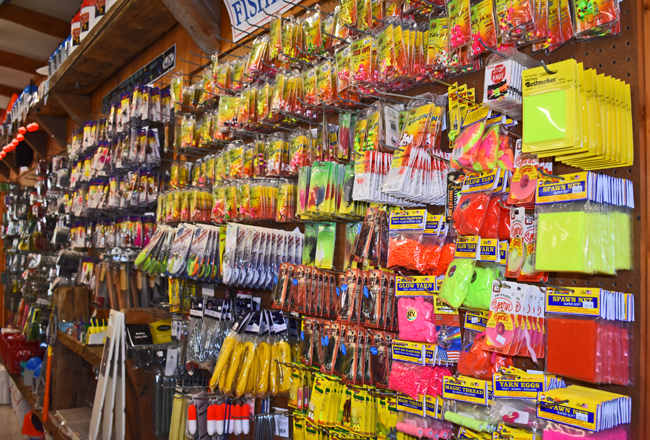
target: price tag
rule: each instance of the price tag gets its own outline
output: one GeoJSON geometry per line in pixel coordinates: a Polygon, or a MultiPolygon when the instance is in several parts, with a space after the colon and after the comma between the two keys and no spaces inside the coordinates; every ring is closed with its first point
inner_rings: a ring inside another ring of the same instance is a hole
{"type": "Polygon", "coordinates": [[[576,419],[580,421],[586,422],[590,421],[588,419],[588,415],[580,412],[576,412],[575,415],[576,419]]]}
{"type": "Polygon", "coordinates": [[[582,304],[583,308],[587,308],[592,309],[594,308],[594,302],[590,300],[591,301],[583,301],[582,304]]]}
{"type": "Polygon", "coordinates": [[[167,350],[167,356],[165,368],[165,376],[173,376],[175,373],[177,365],[177,359],[178,357],[177,348],[171,348],[167,350]]]}
{"type": "MultiPolygon", "coordinates": [[[[281,437],[285,438],[289,438],[289,419],[286,414],[275,415],[275,435],[281,437]]],[[[276,411],[278,410],[276,407],[276,411]]]]}

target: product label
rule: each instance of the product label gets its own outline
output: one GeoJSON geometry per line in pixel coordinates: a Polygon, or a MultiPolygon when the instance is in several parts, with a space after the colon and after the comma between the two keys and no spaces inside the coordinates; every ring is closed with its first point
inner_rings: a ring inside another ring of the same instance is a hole
{"type": "Polygon", "coordinates": [[[499,258],[498,250],[499,244],[498,239],[490,239],[480,238],[480,260],[482,261],[497,262],[499,258]]]}
{"type": "Polygon", "coordinates": [[[424,417],[425,415],[425,408],[423,396],[418,396],[420,400],[415,400],[408,397],[402,396],[397,396],[397,403],[396,407],[397,411],[400,411],[424,417]]]}
{"type": "Polygon", "coordinates": [[[465,315],[464,328],[473,330],[479,332],[484,332],[487,324],[489,313],[488,311],[482,311],[468,310],[465,315]]]}
{"type": "Polygon", "coordinates": [[[462,193],[466,194],[483,191],[494,190],[499,182],[500,172],[500,168],[497,167],[495,170],[476,173],[467,174],[463,182],[462,193]]]}
{"type": "Polygon", "coordinates": [[[596,431],[596,412],[598,409],[596,404],[587,401],[578,403],[568,402],[561,400],[555,400],[559,404],[553,404],[554,398],[548,398],[543,394],[539,394],[539,401],[548,401],[549,405],[538,405],[537,410],[537,417],[543,419],[550,420],[569,425],[574,426],[592,431],[596,431]]]}
{"type": "Polygon", "coordinates": [[[476,259],[479,251],[480,236],[464,236],[463,237],[459,237],[456,244],[455,257],[456,258],[476,259]]]}
{"type": "Polygon", "coordinates": [[[533,375],[517,375],[498,373],[493,374],[493,394],[495,398],[518,398],[536,400],[538,392],[544,392],[544,386],[545,378],[543,374],[533,375]]]}
{"type": "Polygon", "coordinates": [[[572,314],[577,315],[600,316],[600,299],[601,289],[593,289],[574,287],[571,291],[553,288],[548,288],[546,294],[546,312],[551,313],[572,314]]]}
{"type": "Polygon", "coordinates": [[[438,396],[434,397],[427,394],[425,397],[425,402],[426,416],[435,419],[442,420],[442,412],[443,402],[442,398],[438,396]]]}
{"type": "Polygon", "coordinates": [[[399,276],[395,278],[397,282],[395,296],[400,297],[404,297],[423,296],[430,297],[437,293],[439,289],[435,277],[422,276],[404,277],[399,276]]]}
{"type": "Polygon", "coordinates": [[[423,209],[421,210],[409,210],[405,211],[391,212],[389,226],[391,230],[423,230],[425,226],[427,217],[427,211],[423,209]]]}
{"type": "Polygon", "coordinates": [[[443,379],[443,398],[448,399],[483,405],[488,405],[488,388],[491,388],[491,384],[487,381],[463,376],[456,377],[445,376],[443,379]]]}
{"type": "Polygon", "coordinates": [[[506,267],[507,261],[508,243],[507,239],[499,242],[499,257],[498,264],[506,267]]]}
{"type": "Polygon", "coordinates": [[[413,364],[424,365],[425,355],[425,348],[426,344],[408,341],[394,340],[392,344],[392,359],[395,360],[413,364]]]}
{"type": "Polygon", "coordinates": [[[547,178],[546,177],[538,179],[537,184],[537,195],[536,204],[544,204],[560,202],[565,202],[586,200],[588,196],[588,189],[590,186],[590,179],[588,171],[579,173],[561,175],[561,179],[547,178]]]}

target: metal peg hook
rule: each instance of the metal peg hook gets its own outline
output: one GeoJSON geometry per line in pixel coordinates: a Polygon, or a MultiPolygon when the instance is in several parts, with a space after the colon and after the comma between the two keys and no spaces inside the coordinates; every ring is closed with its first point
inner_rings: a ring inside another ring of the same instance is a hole
{"type": "Polygon", "coordinates": [[[549,74],[555,74],[557,73],[557,69],[556,71],[551,71],[546,64],[544,60],[541,61],[542,66],[548,75],[549,74]]]}
{"type": "Polygon", "coordinates": [[[214,36],[220,40],[225,41],[243,48],[250,49],[248,50],[252,49],[251,47],[243,44],[237,43],[233,41],[226,39],[215,34],[214,36]]]}
{"type": "Polygon", "coordinates": [[[260,35],[257,35],[246,30],[240,29],[235,27],[231,25],[232,29],[233,29],[237,31],[242,32],[250,36],[258,38],[257,37],[260,35]]]}
{"type": "Polygon", "coordinates": [[[543,408],[549,408],[556,405],[561,405],[569,402],[568,398],[564,400],[553,402],[543,402],[545,401],[538,402],[538,406],[539,406],[543,408]]]}
{"type": "Polygon", "coordinates": [[[323,34],[327,36],[335,39],[344,43],[347,43],[347,40],[340,38],[334,35],[328,33],[324,31],[322,31],[323,34]]]}
{"type": "MultiPolygon", "coordinates": [[[[178,59],[187,63],[190,64],[197,66],[204,69],[210,66],[210,63],[208,63],[204,65],[199,64],[186,60],[181,57],[178,57],[178,59]]],[[[196,75],[199,76],[201,75],[196,75]]]]}
{"type": "Polygon", "coordinates": [[[480,36],[479,38],[478,36],[477,40],[482,47],[486,50],[493,53],[498,55],[507,60],[508,56],[502,53],[491,47],[487,46],[487,45],[480,36]]]}
{"type": "Polygon", "coordinates": [[[558,290],[571,292],[575,292],[575,290],[571,288],[551,285],[543,281],[541,281],[541,283],[545,289],[544,291],[546,294],[546,292],[549,288],[558,290]]]}
{"type": "Polygon", "coordinates": [[[352,30],[356,32],[370,36],[373,36],[373,34],[363,31],[359,29],[354,28],[348,25],[349,24],[344,24],[344,26],[350,30],[352,30]]]}
{"type": "Polygon", "coordinates": [[[561,176],[554,175],[547,173],[540,167],[539,169],[538,167],[538,172],[544,176],[550,178],[561,180],[565,180],[565,177],[561,176]]]}
{"type": "Polygon", "coordinates": [[[391,23],[382,19],[378,18],[377,18],[373,13],[372,18],[375,20],[379,22],[387,24],[391,24],[391,23]]]}
{"type": "Polygon", "coordinates": [[[516,208],[514,208],[507,206],[503,203],[501,199],[498,199],[497,202],[500,206],[501,208],[512,211],[516,211],[516,208]]]}
{"type": "Polygon", "coordinates": [[[377,106],[373,105],[367,104],[361,102],[357,102],[346,99],[342,97],[340,93],[337,93],[337,95],[338,99],[344,102],[351,104],[355,106],[360,105],[370,108],[370,107],[374,108],[377,106]]]}
{"type": "Polygon", "coordinates": [[[287,22],[291,21],[290,19],[282,17],[281,15],[275,14],[269,14],[264,7],[260,4],[262,12],[269,17],[271,17],[282,20],[287,22]]]}
{"type": "Polygon", "coordinates": [[[245,21],[248,25],[253,26],[254,26],[259,29],[262,29],[266,31],[270,31],[268,30],[270,29],[264,26],[261,26],[256,24],[250,23],[248,19],[245,19],[245,21]]]}
{"type": "Polygon", "coordinates": [[[208,60],[212,61],[211,60],[211,58],[196,54],[191,51],[189,51],[190,53],[191,54],[197,57],[202,58],[208,60]]]}
{"type": "Polygon", "coordinates": [[[312,63],[296,58],[293,57],[281,51],[278,51],[278,53],[290,59],[298,62],[303,63],[313,68],[314,67],[315,67],[312,63]]]}
{"type": "Polygon", "coordinates": [[[287,0],[282,0],[283,2],[284,3],[289,4],[314,12],[319,12],[328,16],[333,17],[333,14],[331,13],[326,12],[318,10],[295,3],[291,2],[287,0]]]}

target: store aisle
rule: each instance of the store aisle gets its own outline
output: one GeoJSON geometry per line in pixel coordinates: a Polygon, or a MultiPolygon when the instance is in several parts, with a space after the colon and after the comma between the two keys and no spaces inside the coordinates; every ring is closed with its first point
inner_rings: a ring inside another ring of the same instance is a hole
{"type": "Polygon", "coordinates": [[[22,435],[20,426],[17,418],[11,406],[12,405],[0,405],[0,440],[27,440],[29,437],[22,435]]]}

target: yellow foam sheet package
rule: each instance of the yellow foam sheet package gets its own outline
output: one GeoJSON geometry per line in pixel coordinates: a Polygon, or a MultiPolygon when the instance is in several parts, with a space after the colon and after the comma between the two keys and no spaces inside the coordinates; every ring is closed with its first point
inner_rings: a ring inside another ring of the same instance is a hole
{"type": "Polygon", "coordinates": [[[550,156],[567,152],[575,152],[576,148],[581,147],[582,139],[581,101],[579,89],[578,66],[575,60],[569,59],[549,66],[549,74],[542,66],[524,71],[522,76],[523,86],[523,152],[537,154],[541,157],[550,156]]]}
{"type": "Polygon", "coordinates": [[[596,73],[594,69],[587,69],[585,72],[585,86],[587,97],[587,109],[589,121],[590,139],[590,145],[589,152],[563,156],[559,159],[565,163],[574,166],[579,166],[581,161],[590,160],[601,160],[605,159],[603,137],[604,129],[601,123],[601,109],[604,104],[604,93],[602,88],[599,90],[598,82],[596,73]]]}
{"type": "Polygon", "coordinates": [[[591,229],[595,222],[586,208],[584,202],[587,198],[588,172],[563,175],[558,179],[539,179],[537,186],[536,212],[538,216],[535,267],[535,271],[556,271],[590,273],[589,265],[587,257],[587,237],[591,235],[591,229]]]}

